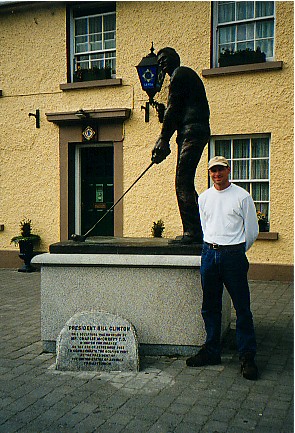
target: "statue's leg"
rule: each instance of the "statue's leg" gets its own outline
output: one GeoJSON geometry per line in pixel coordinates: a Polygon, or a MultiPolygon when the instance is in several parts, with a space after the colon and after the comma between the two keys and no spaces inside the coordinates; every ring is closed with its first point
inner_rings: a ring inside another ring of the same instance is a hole
{"type": "Polygon", "coordinates": [[[176,181],[175,179],[176,192],[180,214],[182,221],[184,235],[191,237],[198,242],[202,242],[203,237],[198,206],[198,195],[195,189],[194,182],[196,170],[206,143],[195,141],[187,141],[185,140],[181,143],[179,143],[178,152],[178,159],[176,171],[176,181]]]}

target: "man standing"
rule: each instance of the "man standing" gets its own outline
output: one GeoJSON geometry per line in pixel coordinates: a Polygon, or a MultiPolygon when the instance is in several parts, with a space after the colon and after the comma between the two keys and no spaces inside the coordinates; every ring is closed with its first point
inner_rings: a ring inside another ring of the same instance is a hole
{"type": "Polygon", "coordinates": [[[186,361],[187,365],[193,367],[221,364],[220,348],[222,301],[223,283],[227,289],[231,297],[236,313],[236,339],[243,377],[250,380],[256,380],[258,376],[258,370],[254,360],[256,352],[256,341],[252,315],[250,308],[250,295],[247,277],[249,265],[245,252],[251,247],[258,235],[258,226],[255,205],[249,193],[245,190],[229,181],[230,168],[227,159],[221,156],[216,156],[209,161],[209,173],[214,185],[199,196],[199,204],[201,220],[204,235],[204,243],[201,261],[201,278],[203,294],[202,315],[205,324],[206,336],[206,343],[197,354],[186,361]]]}
{"type": "Polygon", "coordinates": [[[197,166],[199,162],[204,148],[210,138],[209,115],[210,117],[209,107],[203,83],[197,73],[190,68],[180,66],[180,58],[176,51],[172,48],[167,47],[160,50],[157,55],[158,62],[163,71],[171,77],[169,91],[167,108],[164,115],[162,131],[152,152],[152,161],[158,164],[164,160],[170,153],[169,141],[176,130],[177,132],[178,153],[175,184],[177,199],[183,227],[183,236],[173,241],[183,244],[202,243],[203,237],[198,208],[198,196],[195,190],[194,181],[197,166]]]}

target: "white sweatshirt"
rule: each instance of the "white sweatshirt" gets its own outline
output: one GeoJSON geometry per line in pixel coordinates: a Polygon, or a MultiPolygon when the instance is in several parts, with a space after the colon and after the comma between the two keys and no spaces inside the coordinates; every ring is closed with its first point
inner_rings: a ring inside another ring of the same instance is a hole
{"type": "Polygon", "coordinates": [[[246,242],[246,251],[252,246],[258,235],[258,224],[255,206],[252,198],[248,192],[242,188],[234,184],[230,184],[229,188],[219,191],[213,186],[204,192],[199,197],[199,207],[202,227],[204,235],[204,241],[210,243],[215,243],[219,245],[232,245],[246,242]]]}

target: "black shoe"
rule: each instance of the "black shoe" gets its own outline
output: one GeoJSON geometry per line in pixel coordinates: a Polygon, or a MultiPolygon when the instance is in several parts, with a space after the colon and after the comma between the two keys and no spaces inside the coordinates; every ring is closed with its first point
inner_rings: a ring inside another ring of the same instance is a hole
{"type": "Polygon", "coordinates": [[[202,244],[203,242],[203,240],[202,236],[194,236],[189,234],[185,234],[182,236],[178,236],[174,239],[168,241],[169,244],[183,245],[198,244],[202,244]]]}
{"type": "Polygon", "coordinates": [[[191,357],[186,360],[186,365],[190,367],[199,367],[209,365],[217,365],[221,364],[221,359],[220,355],[212,354],[210,354],[207,350],[205,346],[203,346],[200,350],[195,356],[191,357]]]}
{"type": "Polygon", "coordinates": [[[241,366],[241,372],[244,378],[250,380],[257,380],[258,378],[258,369],[255,363],[254,359],[254,355],[251,353],[245,353],[244,355],[240,356],[241,366]]]}

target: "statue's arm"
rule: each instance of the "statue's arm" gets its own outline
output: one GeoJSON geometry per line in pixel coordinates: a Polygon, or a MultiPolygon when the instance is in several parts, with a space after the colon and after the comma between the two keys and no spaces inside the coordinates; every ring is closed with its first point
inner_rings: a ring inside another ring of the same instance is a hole
{"type": "Polygon", "coordinates": [[[163,123],[161,133],[159,138],[169,143],[172,136],[177,129],[182,117],[183,106],[185,97],[183,90],[183,83],[181,77],[176,74],[171,81],[170,85],[168,98],[167,107],[164,114],[163,123]]]}

